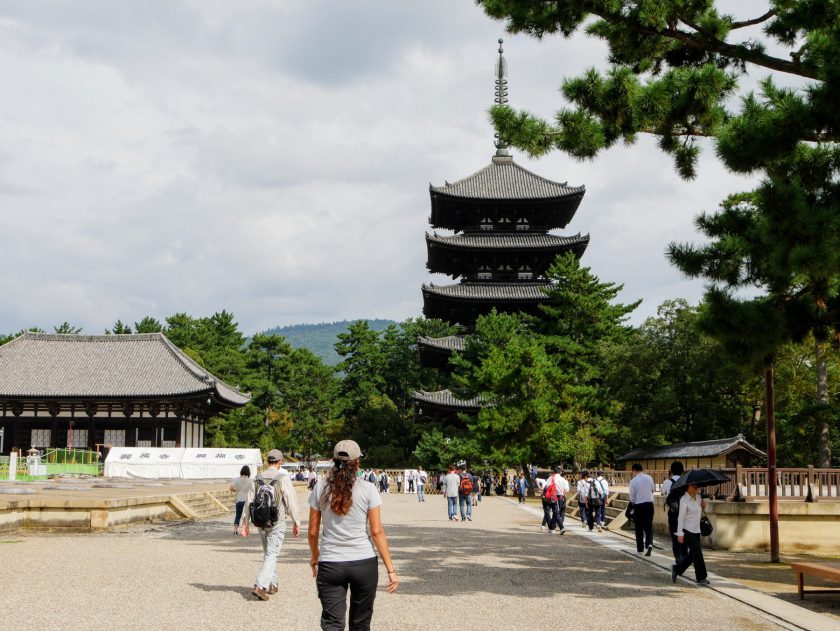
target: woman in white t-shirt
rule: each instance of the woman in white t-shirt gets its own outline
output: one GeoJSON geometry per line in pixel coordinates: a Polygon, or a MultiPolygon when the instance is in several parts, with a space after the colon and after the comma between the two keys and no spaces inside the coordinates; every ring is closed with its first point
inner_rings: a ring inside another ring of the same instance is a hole
{"type": "Polygon", "coordinates": [[[334,466],[326,477],[318,481],[309,498],[310,505],[308,538],[311,555],[311,565],[322,606],[321,625],[322,630],[343,630],[345,626],[346,594],[349,586],[351,594],[348,628],[352,631],[369,631],[378,580],[377,550],[388,573],[387,592],[393,593],[399,585],[381,520],[381,500],[374,484],[356,476],[362,454],[357,443],[351,440],[339,441],[334,448],[334,466]],[[323,523],[323,538],[319,535],[323,523]]]}
{"type": "Polygon", "coordinates": [[[240,473],[240,477],[231,481],[229,489],[236,492],[235,503],[234,536],[239,534],[238,526],[252,483],[250,479],[250,468],[246,465],[241,468],[240,473]]]}

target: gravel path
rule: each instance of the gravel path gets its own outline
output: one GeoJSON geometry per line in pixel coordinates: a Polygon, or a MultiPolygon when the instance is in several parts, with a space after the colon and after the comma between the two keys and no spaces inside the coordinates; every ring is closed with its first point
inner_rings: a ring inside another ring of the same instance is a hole
{"type": "MultiPolygon", "coordinates": [[[[663,571],[577,536],[540,534],[535,518],[501,498],[488,498],[475,510],[473,523],[449,523],[443,497],[430,495],[422,505],[412,496],[385,495],[383,517],[402,584],[396,594],[378,593],[375,608],[373,630],[448,630],[637,629],[779,629],[753,609],[702,588],[673,584],[663,571]]],[[[299,539],[287,538],[280,561],[281,590],[269,603],[258,602],[249,594],[260,559],[259,540],[236,538],[226,519],[177,526],[163,525],[117,533],[68,535],[8,535],[0,538],[0,612],[14,620],[17,628],[139,630],[218,630],[274,628],[291,631],[319,629],[320,606],[307,565],[309,557],[304,528],[299,539]]],[[[380,565],[380,584],[386,578],[380,565]]]]}

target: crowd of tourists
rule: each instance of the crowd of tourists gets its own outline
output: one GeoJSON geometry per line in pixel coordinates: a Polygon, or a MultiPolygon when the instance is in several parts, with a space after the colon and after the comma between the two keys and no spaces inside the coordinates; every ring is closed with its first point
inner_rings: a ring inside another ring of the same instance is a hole
{"type": "MultiPolygon", "coordinates": [[[[373,611],[381,559],[388,576],[386,592],[393,593],[400,585],[380,517],[381,496],[395,485],[398,493],[415,493],[419,502],[424,502],[426,486],[438,489],[445,498],[449,521],[470,523],[484,493],[515,494],[523,504],[531,487],[540,498],[543,511],[541,530],[550,534],[565,534],[566,500],[576,494],[582,528],[599,533],[606,525],[606,508],[610,502],[610,487],[603,471],[579,470],[574,490],[560,466],[554,466],[546,476],[538,475],[537,467],[513,475],[472,472],[463,460],[451,465],[446,472],[429,475],[422,468],[389,474],[385,469],[360,469],[361,450],[355,442],[347,439],[334,446],[333,465],[319,477],[311,467],[289,472],[283,469],[283,453],[275,448],[267,454],[268,467],[252,479],[250,467],[242,467],[240,477],[230,483],[236,494],[235,534],[248,538],[252,526],[258,530],[264,557],[255,578],[252,595],[263,602],[279,591],[277,560],[287,533],[287,517],[292,523],[292,536],[298,537],[302,516],[291,480],[305,481],[308,486],[310,564],[322,606],[321,629],[344,629],[347,618],[350,629],[368,629],[373,611]],[[347,610],[347,590],[350,594],[349,618],[347,610]]],[[[674,558],[671,574],[673,582],[693,564],[698,584],[709,584],[701,547],[701,522],[705,505],[697,485],[678,483],[683,473],[683,465],[675,461],[660,491],[665,502],[674,558]],[[684,486],[685,493],[677,497],[676,486],[684,486]]],[[[634,522],[637,553],[648,556],[652,554],[655,482],[638,463],[632,466],[628,513],[634,522]]]]}

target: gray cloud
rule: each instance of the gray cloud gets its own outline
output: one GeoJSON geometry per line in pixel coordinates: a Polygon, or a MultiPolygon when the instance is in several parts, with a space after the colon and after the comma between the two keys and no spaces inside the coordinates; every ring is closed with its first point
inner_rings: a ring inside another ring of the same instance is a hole
{"type": "MultiPolygon", "coordinates": [[[[503,31],[470,2],[437,1],[420,3],[244,0],[236,3],[160,0],[135,4],[56,0],[51,3],[0,3],[0,79],[10,97],[0,101],[0,254],[6,273],[0,277],[0,332],[70,321],[96,333],[113,323],[183,311],[200,316],[226,307],[249,333],[279,324],[363,317],[404,318],[420,314],[422,281],[446,282],[426,274],[424,234],[429,213],[428,183],[459,179],[486,165],[492,154],[492,133],[485,113],[492,100],[496,39],[503,31]]],[[[697,182],[684,183],[648,138],[632,147],[618,148],[583,164],[558,154],[533,162],[519,155],[516,160],[545,177],[587,186],[587,194],[569,231],[592,233],[585,261],[604,280],[625,283],[624,300],[645,299],[634,321],[651,314],[662,299],[681,296],[696,300],[702,284],[685,281],[664,259],[667,242],[697,239],[691,222],[698,211],[714,209],[725,193],[749,187],[749,182],[723,172],[707,149],[697,182]]],[[[560,80],[604,59],[602,44],[578,38],[537,41],[506,35],[512,105],[550,116],[560,104],[560,80]]]]}

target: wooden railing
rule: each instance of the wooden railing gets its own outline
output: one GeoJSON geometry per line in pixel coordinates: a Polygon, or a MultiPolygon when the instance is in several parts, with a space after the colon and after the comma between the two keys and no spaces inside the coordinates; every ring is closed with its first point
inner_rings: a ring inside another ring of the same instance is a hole
{"type": "MultiPolygon", "coordinates": [[[[832,500],[840,501],[840,469],[821,469],[811,466],[798,468],[776,468],[776,484],[777,494],[780,499],[809,501],[832,500]]],[[[731,480],[718,486],[707,487],[702,493],[718,498],[747,501],[767,499],[769,490],[768,468],[735,467],[717,469],[731,480]]],[[[632,478],[632,471],[605,471],[604,475],[611,486],[626,487],[632,478]]],[[[658,492],[663,481],[668,478],[668,471],[660,470],[645,471],[654,479],[656,489],[658,492]]],[[[572,485],[576,484],[577,477],[570,473],[567,477],[572,485]]]]}
{"type": "MultiPolygon", "coordinates": [[[[780,499],[795,499],[811,501],[826,500],[840,500],[840,469],[821,469],[810,466],[801,468],[777,468],[775,482],[777,494],[780,499]]],[[[749,468],[738,466],[734,475],[738,483],[737,496],[740,500],[763,499],[768,497],[771,482],[767,468],[749,468]]]]}

